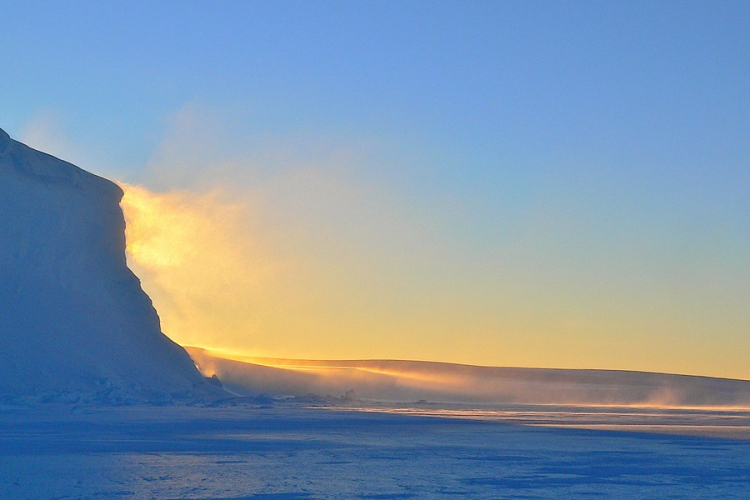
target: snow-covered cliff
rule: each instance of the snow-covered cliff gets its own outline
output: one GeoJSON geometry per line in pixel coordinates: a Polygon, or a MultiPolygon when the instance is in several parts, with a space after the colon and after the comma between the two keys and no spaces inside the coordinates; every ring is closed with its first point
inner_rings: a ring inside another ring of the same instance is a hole
{"type": "Polygon", "coordinates": [[[119,203],[123,193],[117,185],[68,163],[20,144],[0,129],[0,396],[101,399],[109,401],[161,400],[211,391],[185,351],[162,334],[157,314],[135,275],[127,267],[125,259],[124,219],[119,203]]]}

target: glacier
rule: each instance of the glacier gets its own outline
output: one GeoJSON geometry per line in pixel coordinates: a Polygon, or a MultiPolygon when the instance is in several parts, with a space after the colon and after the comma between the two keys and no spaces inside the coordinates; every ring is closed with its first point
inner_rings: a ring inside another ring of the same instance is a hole
{"type": "Polygon", "coordinates": [[[0,374],[0,396],[7,398],[68,399],[74,401],[82,399],[116,402],[135,401],[164,401],[213,391],[198,372],[185,351],[161,332],[158,315],[136,276],[126,266],[124,220],[119,204],[123,192],[116,184],[14,140],[0,129],[0,374]]]}

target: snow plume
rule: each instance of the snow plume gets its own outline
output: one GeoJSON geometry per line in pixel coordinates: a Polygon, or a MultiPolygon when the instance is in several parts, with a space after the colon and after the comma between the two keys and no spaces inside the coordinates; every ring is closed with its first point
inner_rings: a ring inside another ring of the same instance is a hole
{"type": "Polygon", "coordinates": [[[253,135],[237,137],[237,132],[207,111],[191,106],[174,115],[151,159],[137,178],[123,185],[129,263],[158,310],[165,333],[181,344],[242,351],[253,355],[298,356],[340,356],[360,348],[362,340],[404,321],[392,314],[383,315],[389,303],[405,304],[409,297],[428,297],[421,289],[408,289],[407,283],[420,283],[407,277],[436,245],[426,240],[423,220],[410,220],[409,211],[396,209],[390,190],[361,178],[364,146],[335,137],[326,142],[315,138],[253,135]],[[412,257],[402,252],[402,246],[418,250],[412,257]]]}
{"type": "Polygon", "coordinates": [[[186,190],[158,193],[142,187],[121,183],[124,193],[121,204],[126,218],[126,246],[129,265],[143,280],[144,286],[157,305],[164,331],[178,342],[220,345],[223,338],[241,331],[251,331],[254,312],[252,305],[257,301],[262,284],[273,271],[269,259],[262,259],[262,253],[248,229],[246,205],[230,201],[218,190],[201,193],[186,190]]]}

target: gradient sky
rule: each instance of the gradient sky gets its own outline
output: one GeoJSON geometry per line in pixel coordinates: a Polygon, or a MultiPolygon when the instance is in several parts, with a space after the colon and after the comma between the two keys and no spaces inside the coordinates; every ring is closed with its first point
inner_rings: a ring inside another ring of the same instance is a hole
{"type": "Polygon", "coordinates": [[[165,332],[179,342],[275,357],[423,359],[488,365],[628,369],[750,378],[750,5],[746,2],[450,2],[164,1],[158,2],[0,1],[0,126],[13,137],[131,187],[124,203],[132,245],[129,259],[160,312],[165,332]]]}

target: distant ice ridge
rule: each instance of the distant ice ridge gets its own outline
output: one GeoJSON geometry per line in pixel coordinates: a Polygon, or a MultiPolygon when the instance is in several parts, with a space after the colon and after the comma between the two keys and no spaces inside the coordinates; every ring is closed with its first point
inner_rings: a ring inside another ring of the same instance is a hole
{"type": "Polygon", "coordinates": [[[0,395],[4,398],[24,398],[101,401],[105,402],[168,401],[178,397],[194,397],[217,390],[204,381],[185,351],[161,333],[158,315],[137,278],[127,267],[125,257],[124,219],[119,203],[123,193],[117,185],[68,163],[18,143],[0,129],[0,395]]]}
{"type": "Polygon", "coordinates": [[[335,396],[340,399],[352,399],[354,394],[361,399],[400,402],[484,403],[514,404],[703,407],[717,406],[750,408],[750,381],[680,375],[628,371],[486,367],[432,362],[385,360],[364,360],[354,361],[274,359],[270,358],[246,358],[228,359],[205,349],[188,347],[188,351],[206,375],[216,374],[228,389],[243,395],[335,396]]]}

